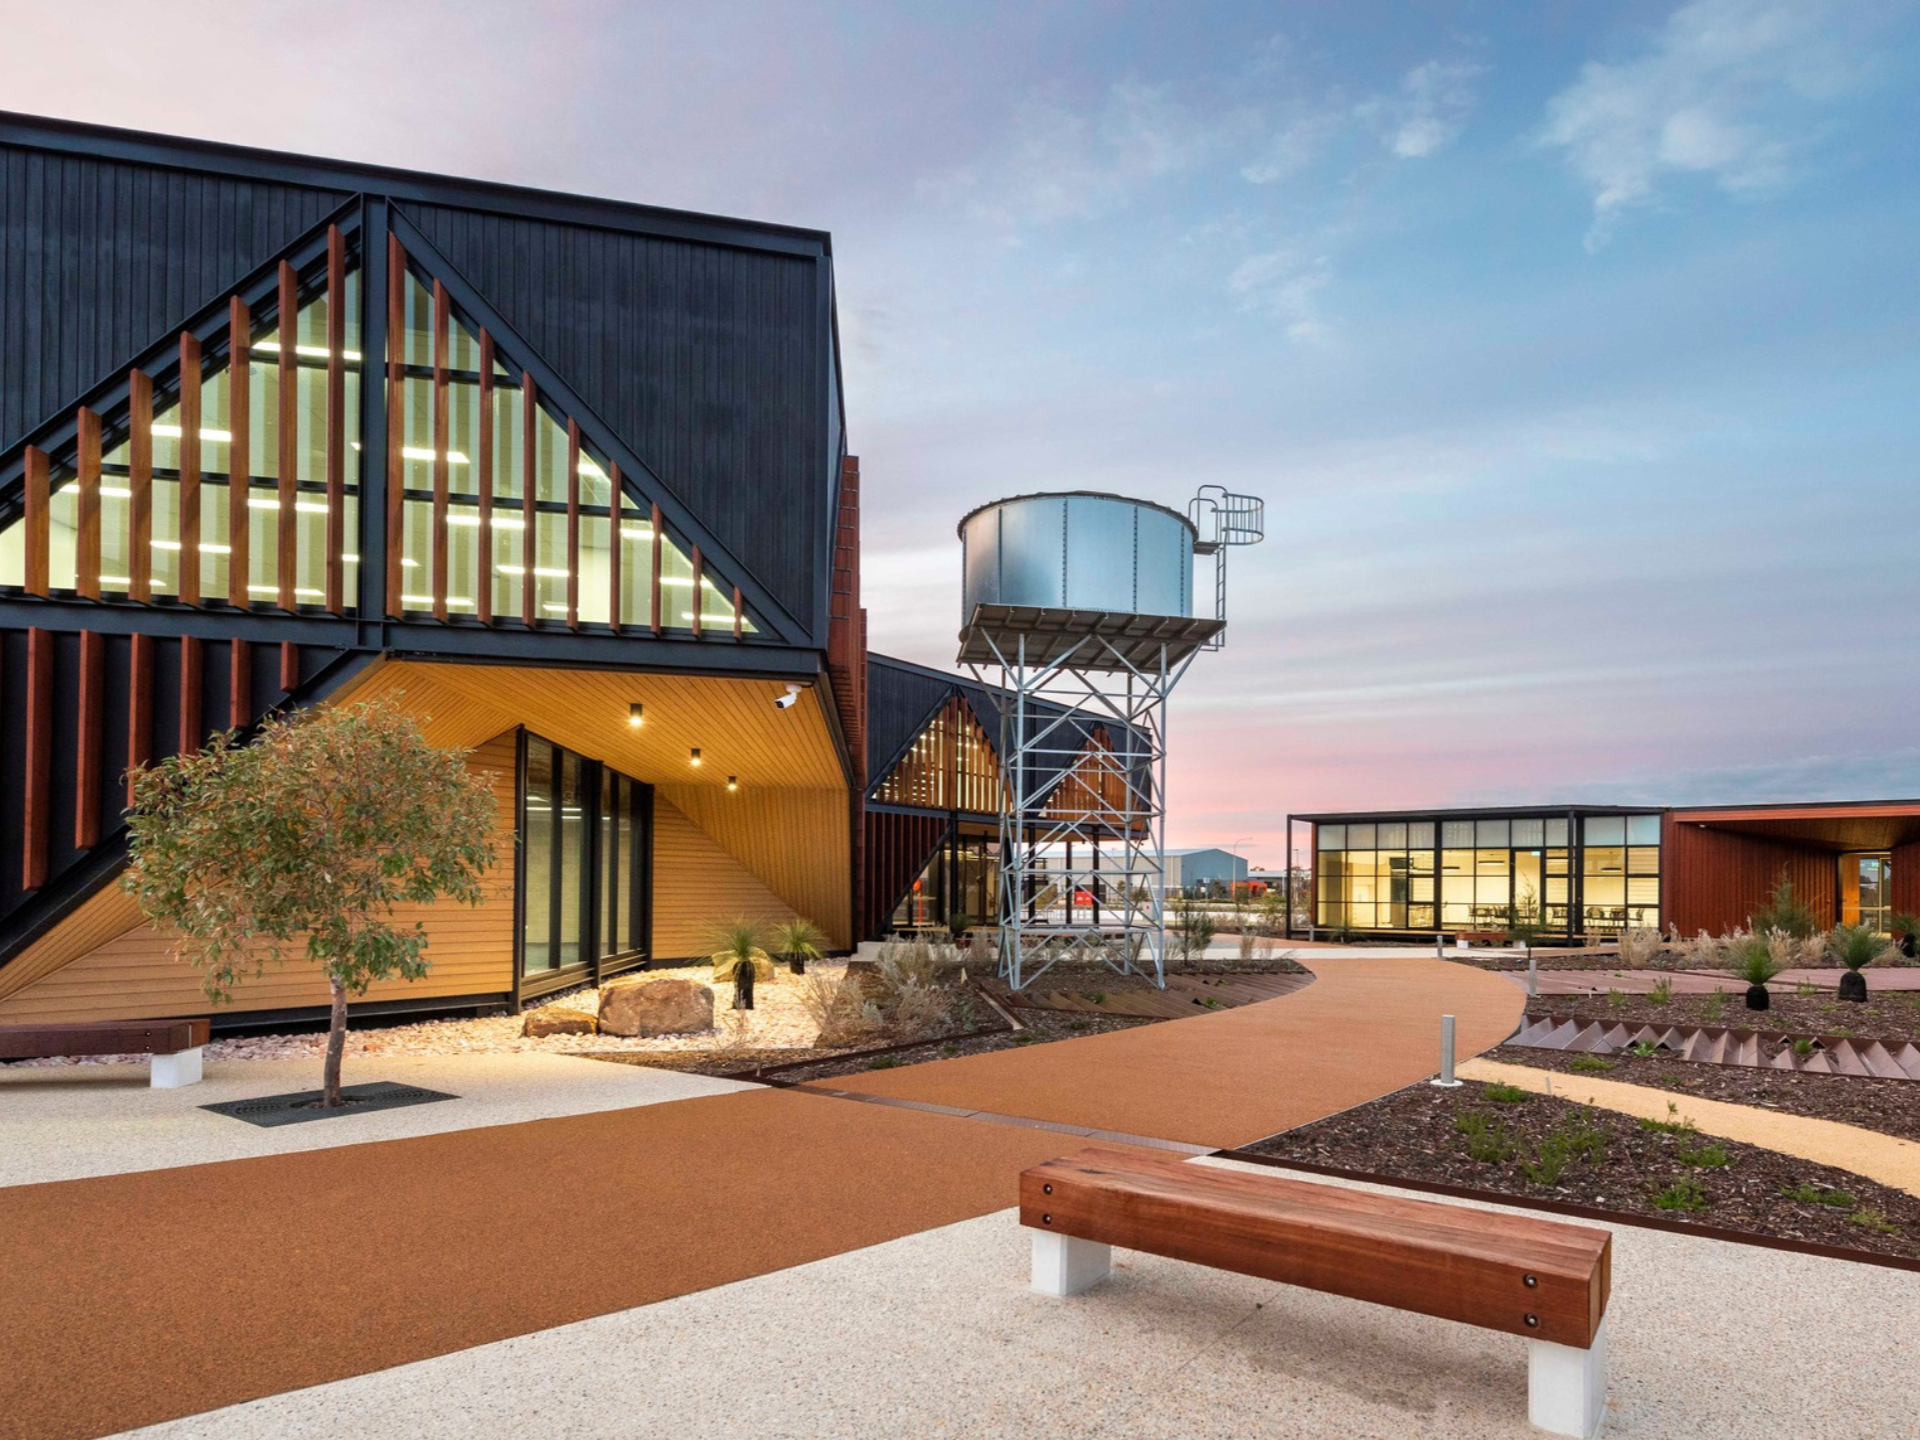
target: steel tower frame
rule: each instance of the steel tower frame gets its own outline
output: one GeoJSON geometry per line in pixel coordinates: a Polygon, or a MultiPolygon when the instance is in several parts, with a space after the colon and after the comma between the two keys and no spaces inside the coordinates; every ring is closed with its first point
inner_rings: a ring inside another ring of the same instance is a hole
{"type": "Polygon", "coordinates": [[[1095,624],[1082,635],[1034,654],[1027,632],[980,634],[992,660],[969,667],[996,699],[1007,794],[1000,814],[999,974],[1017,991],[1070,956],[1093,958],[1122,974],[1149,974],[1164,987],[1166,702],[1199,650],[1190,640],[1118,644],[1095,624]],[[1092,727],[1104,721],[1110,738],[1105,748],[1090,744],[1092,727]],[[1084,889],[1091,903],[1076,904],[1075,896],[1084,889]]]}

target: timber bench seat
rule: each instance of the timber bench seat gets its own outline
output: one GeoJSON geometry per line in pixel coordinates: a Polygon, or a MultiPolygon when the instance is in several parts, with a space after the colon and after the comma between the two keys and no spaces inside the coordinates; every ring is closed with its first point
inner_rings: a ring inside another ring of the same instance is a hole
{"type": "Polygon", "coordinates": [[[1021,1222],[1033,1229],[1033,1289],[1056,1297],[1079,1293],[1106,1277],[1113,1245],[1523,1336],[1530,1342],[1530,1415],[1534,1424],[1558,1434],[1586,1437],[1597,1433],[1605,1394],[1604,1321],[1610,1286],[1610,1234],[1604,1230],[1113,1150],[1093,1148],[1025,1170],[1021,1178],[1021,1222]]]}
{"type": "Polygon", "coordinates": [[[208,1018],[151,1020],[0,1026],[0,1060],[78,1056],[144,1054],[151,1056],[150,1084],[154,1088],[175,1088],[199,1082],[202,1077],[202,1054],[211,1030],[208,1018]]]}

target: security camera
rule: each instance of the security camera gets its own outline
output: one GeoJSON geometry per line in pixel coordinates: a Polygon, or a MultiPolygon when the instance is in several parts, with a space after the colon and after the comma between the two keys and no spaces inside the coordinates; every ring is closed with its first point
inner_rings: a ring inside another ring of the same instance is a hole
{"type": "Polygon", "coordinates": [[[801,693],[805,687],[799,683],[787,683],[784,694],[776,698],[773,702],[777,708],[784,710],[793,707],[797,702],[801,693]]]}

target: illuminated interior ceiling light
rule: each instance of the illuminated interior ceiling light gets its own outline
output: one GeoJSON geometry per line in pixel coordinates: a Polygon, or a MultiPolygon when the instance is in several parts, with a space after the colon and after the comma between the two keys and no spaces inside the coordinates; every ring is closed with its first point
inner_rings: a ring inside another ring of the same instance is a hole
{"type": "Polygon", "coordinates": [[[178,551],[182,549],[181,542],[173,540],[161,540],[157,539],[150,542],[153,549],[167,551],[178,551]]]}
{"type": "MultiPolygon", "coordinates": [[[[439,452],[431,448],[407,446],[402,446],[402,458],[430,462],[438,458],[439,452]]],[[[468,457],[463,452],[448,450],[446,457],[450,464],[465,465],[469,463],[468,457]]]]}
{"type": "MultiPolygon", "coordinates": [[[[535,567],[533,572],[536,577],[562,579],[569,578],[570,571],[562,568],[535,567]]],[[[524,566],[503,564],[495,567],[499,573],[515,576],[523,576],[527,573],[524,566]]]]}
{"type": "Polygon", "coordinates": [[[131,578],[126,576],[102,575],[98,577],[103,585],[131,586],[131,578]]]}
{"type": "MultiPolygon", "coordinates": [[[[432,607],[436,602],[432,596],[402,594],[403,603],[426,607],[432,607]]],[[[474,603],[469,597],[447,596],[445,603],[449,606],[472,607],[474,603]]]]}
{"type": "Polygon", "coordinates": [[[631,728],[640,728],[644,723],[644,703],[635,701],[629,704],[628,723],[631,728]]]}
{"type": "Polygon", "coordinates": [[[700,747],[692,747],[690,751],[690,765],[697,767],[702,764],[702,756],[700,747]]]}
{"type": "Polygon", "coordinates": [[[130,488],[119,486],[112,486],[102,485],[99,489],[100,496],[104,498],[121,499],[132,499],[132,492],[130,488]]]}
{"type": "Polygon", "coordinates": [[[687,576],[662,576],[659,582],[662,587],[670,587],[691,588],[693,584],[691,577],[687,576]]]}
{"type": "Polygon", "coordinates": [[[737,777],[730,774],[727,778],[726,788],[730,791],[737,791],[738,787],[737,777]]]}
{"type": "Polygon", "coordinates": [[[523,531],[525,527],[525,520],[516,516],[502,516],[496,515],[491,522],[494,528],[523,531]]]}
{"type": "Polygon", "coordinates": [[[651,540],[653,536],[653,531],[650,525],[626,525],[622,524],[621,533],[623,538],[641,540],[651,540]]]}
{"type": "MultiPolygon", "coordinates": [[[[279,588],[274,585],[248,585],[249,594],[275,595],[279,594],[279,588]]],[[[296,587],[293,593],[297,596],[310,597],[321,597],[323,592],[316,588],[296,587]]]]}
{"type": "Polygon", "coordinates": [[[581,455],[579,462],[580,473],[584,476],[605,480],[609,478],[608,474],[594,461],[586,455],[581,455]]]}
{"type": "MultiPolygon", "coordinates": [[[[198,431],[201,441],[221,443],[231,443],[232,434],[226,430],[203,427],[198,431]]],[[[178,425],[154,424],[151,428],[152,435],[159,438],[172,438],[177,439],[183,437],[183,428],[178,425]]]]}
{"type": "Polygon", "coordinates": [[[420,562],[414,559],[403,557],[400,563],[403,568],[415,569],[420,568],[420,562]]]}
{"type": "Polygon", "coordinates": [[[357,564],[360,559],[359,555],[350,553],[341,555],[344,563],[353,564],[357,564]]]}
{"type": "MultiPolygon", "coordinates": [[[[330,355],[329,349],[324,346],[306,344],[296,344],[295,351],[297,356],[325,359],[330,355]]],[[[255,352],[279,353],[279,345],[277,339],[261,339],[250,342],[250,349],[255,352]]],[[[363,358],[361,352],[343,349],[340,354],[344,360],[358,362],[363,358]]]]}
{"type": "Polygon", "coordinates": [[[545,602],[542,607],[546,612],[556,614],[569,614],[569,608],[567,604],[558,602],[545,602]]]}

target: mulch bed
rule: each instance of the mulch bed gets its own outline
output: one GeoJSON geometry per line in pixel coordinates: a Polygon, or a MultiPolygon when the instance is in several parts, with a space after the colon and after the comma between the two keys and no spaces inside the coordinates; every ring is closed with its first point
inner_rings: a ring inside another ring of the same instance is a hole
{"type": "Polygon", "coordinates": [[[1724,996],[1675,994],[1665,1001],[1618,991],[1596,996],[1541,995],[1528,1001],[1528,1012],[1590,1021],[1684,1027],[1708,1025],[1783,1032],[1791,1034],[1920,1043],[1920,992],[1872,992],[1869,974],[1869,999],[1863,1003],[1840,1001],[1827,991],[1806,997],[1777,982],[1770,987],[1771,1005],[1767,1011],[1750,1011],[1744,1006],[1745,985],[1728,980],[1724,996]]]}
{"type": "Polygon", "coordinates": [[[1537,1095],[1507,1104],[1489,1099],[1487,1085],[1470,1082],[1451,1092],[1420,1083],[1363,1106],[1246,1147],[1257,1154],[1383,1175],[1467,1187],[1528,1200],[1587,1205],[1611,1211],[1902,1257],[1920,1254],[1920,1199],[1845,1172],[1738,1142],[1647,1128],[1634,1118],[1537,1095]],[[1537,1168],[1572,1141],[1572,1151],[1555,1174],[1537,1168]],[[1462,1131],[1462,1124],[1479,1129],[1477,1138],[1462,1131]]]}
{"type": "Polygon", "coordinates": [[[1697,1062],[1665,1056],[1642,1057],[1625,1054],[1598,1056],[1503,1045],[1487,1053],[1486,1058],[1526,1066],[1671,1089],[1678,1093],[1838,1122],[1920,1142],[1920,1081],[1816,1074],[1697,1062]]]}
{"type": "Polygon", "coordinates": [[[888,1069],[944,1059],[1019,1048],[1154,1023],[1152,1019],[1059,1013],[1029,1009],[1020,1011],[1024,1029],[1016,1032],[1004,1028],[991,1033],[937,1040],[881,1055],[853,1054],[823,1058],[819,1063],[782,1069],[770,1078],[795,1083],[888,1069]]]}
{"type": "Polygon", "coordinates": [[[1023,1030],[1015,1032],[989,1014],[975,1032],[939,1036],[902,1048],[892,1039],[851,1050],[758,1049],[717,1049],[663,1053],[607,1052],[588,1054],[590,1058],[732,1079],[758,1079],[763,1067],[778,1067],[767,1078],[796,1083],[1007,1049],[1126,1028],[1155,1021],[1148,1019],[1058,1013],[1028,1009],[1021,1011],[1023,1030]]]}

